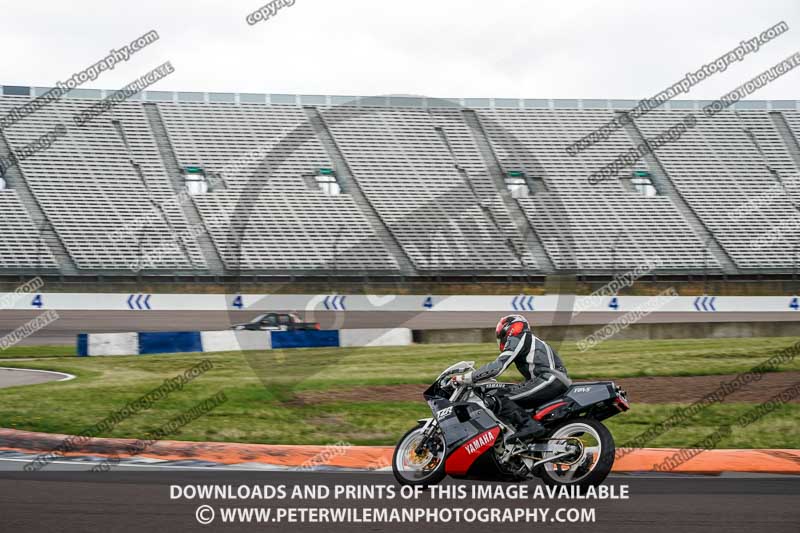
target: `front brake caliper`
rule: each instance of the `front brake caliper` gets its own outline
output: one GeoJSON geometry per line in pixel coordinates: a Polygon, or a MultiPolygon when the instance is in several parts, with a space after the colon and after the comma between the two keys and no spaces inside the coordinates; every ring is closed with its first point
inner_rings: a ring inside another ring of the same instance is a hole
{"type": "Polygon", "coordinates": [[[409,448],[408,459],[411,463],[416,464],[420,464],[424,462],[431,454],[429,450],[425,446],[421,444],[417,444],[409,448]]]}

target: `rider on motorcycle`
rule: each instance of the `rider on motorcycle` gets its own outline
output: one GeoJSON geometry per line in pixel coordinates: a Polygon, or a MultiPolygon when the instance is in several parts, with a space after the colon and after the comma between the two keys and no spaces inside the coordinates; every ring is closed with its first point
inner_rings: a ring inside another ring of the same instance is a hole
{"type": "Polygon", "coordinates": [[[466,374],[453,376],[452,381],[458,384],[468,384],[482,382],[501,375],[513,362],[526,381],[519,384],[492,384],[492,388],[486,388],[485,404],[502,420],[517,429],[512,439],[521,440],[543,436],[546,432],[544,426],[530,416],[525,409],[532,409],[564,393],[571,384],[567,371],[557,353],[545,342],[533,335],[528,321],[522,315],[509,315],[500,319],[496,327],[496,332],[500,353],[494,361],[466,374]]]}

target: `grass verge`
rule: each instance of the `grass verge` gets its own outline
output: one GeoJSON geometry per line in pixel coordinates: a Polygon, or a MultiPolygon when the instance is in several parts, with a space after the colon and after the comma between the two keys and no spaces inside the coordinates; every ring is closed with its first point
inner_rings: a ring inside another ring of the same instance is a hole
{"type": "MultiPolygon", "coordinates": [[[[5,362],[1,365],[56,370],[75,374],[77,379],[65,382],[0,389],[0,427],[59,433],[79,433],[161,384],[164,380],[179,375],[205,357],[212,361],[214,368],[179,390],[115,426],[104,436],[139,438],[184,412],[203,399],[223,389],[229,401],[181,429],[170,438],[181,440],[207,440],[240,442],[318,444],[343,440],[355,444],[391,444],[420,417],[430,416],[425,402],[375,402],[366,397],[361,402],[332,402],[309,406],[286,405],[295,390],[321,390],[383,384],[428,383],[447,365],[462,359],[486,363],[493,357],[494,345],[425,345],[385,348],[313,349],[278,350],[261,352],[93,358],[61,357],[31,361],[5,362]]],[[[784,347],[792,345],[798,338],[652,341],[607,341],[595,350],[581,354],[565,345],[560,350],[573,378],[702,375],[734,373],[750,369],[784,347]]],[[[721,447],[800,448],[800,404],[787,404],[745,428],[735,428],[731,436],[720,443],[721,447]]],[[[745,412],[751,404],[714,405],[653,441],[651,446],[690,446],[745,412]]],[[[650,425],[667,418],[678,405],[634,405],[632,411],[608,420],[619,444],[646,430],[650,425]]],[[[778,370],[799,370],[800,364],[796,359],[778,370]]]]}
{"type": "Polygon", "coordinates": [[[41,346],[35,345],[33,346],[13,346],[4,350],[0,350],[0,359],[27,358],[67,357],[76,355],[76,350],[75,346],[59,345],[43,345],[41,346]]]}

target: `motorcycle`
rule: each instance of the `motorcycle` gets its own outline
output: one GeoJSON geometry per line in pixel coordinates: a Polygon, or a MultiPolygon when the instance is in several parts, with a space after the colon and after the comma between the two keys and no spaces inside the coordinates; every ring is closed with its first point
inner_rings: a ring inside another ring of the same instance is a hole
{"type": "Polygon", "coordinates": [[[434,417],[417,420],[418,424],[401,438],[393,453],[392,468],[395,477],[400,484],[429,486],[440,482],[445,476],[496,481],[522,481],[539,477],[548,485],[577,485],[582,487],[601,484],[612,469],[615,455],[615,444],[609,429],[600,421],[630,409],[626,393],[611,381],[573,383],[563,395],[528,412],[549,431],[545,436],[522,443],[510,440],[515,429],[499,419],[487,405],[488,392],[503,385],[494,379],[474,384],[452,384],[450,377],[474,370],[474,362],[463,361],[447,368],[423,394],[434,417]]]}

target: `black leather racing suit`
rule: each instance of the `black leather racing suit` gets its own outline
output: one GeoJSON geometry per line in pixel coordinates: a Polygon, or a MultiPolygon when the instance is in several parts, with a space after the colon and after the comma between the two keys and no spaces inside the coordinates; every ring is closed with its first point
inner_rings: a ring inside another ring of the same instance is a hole
{"type": "Polygon", "coordinates": [[[567,371],[557,353],[545,342],[534,336],[527,324],[510,331],[502,350],[496,360],[481,367],[473,372],[471,378],[473,382],[480,382],[501,375],[513,362],[526,380],[521,384],[502,383],[491,383],[481,387],[487,394],[487,405],[497,414],[500,419],[517,427],[527,424],[531,419],[525,410],[537,407],[564,393],[571,384],[567,371]],[[492,396],[496,401],[492,402],[492,396]]]}

